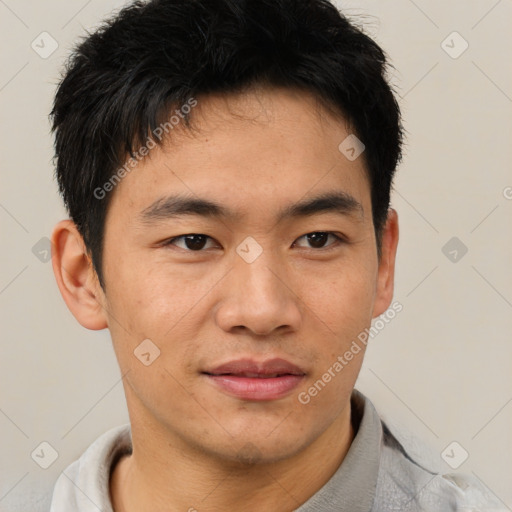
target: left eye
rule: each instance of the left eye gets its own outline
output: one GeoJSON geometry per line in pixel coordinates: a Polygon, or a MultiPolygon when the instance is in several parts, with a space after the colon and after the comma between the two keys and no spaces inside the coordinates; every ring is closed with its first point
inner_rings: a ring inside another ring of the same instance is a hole
{"type": "Polygon", "coordinates": [[[313,249],[320,249],[324,247],[329,237],[335,238],[334,243],[329,244],[327,247],[333,246],[343,242],[342,238],[330,232],[313,232],[302,236],[298,240],[305,239],[311,244],[313,249]]]}
{"type": "MultiPolygon", "coordinates": [[[[183,249],[195,252],[200,252],[201,250],[210,247],[206,247],[208,241],[213,241],[212,237],[202,234],[188,234],[173,238],[165,242],[165,245],[175,245],[183,249]],[[176,242],[181,240],[181,245],[176,242]]],[[[296,242],[302,239],[306,239],[313,249],[321,249],[324,247],[329,247],[343,242],[343,239],[331,232],[312,232],[298,238],[296,242]],[[327,241],[330,237],[334,238],[334,242],[326,246],[327,241]]]]}

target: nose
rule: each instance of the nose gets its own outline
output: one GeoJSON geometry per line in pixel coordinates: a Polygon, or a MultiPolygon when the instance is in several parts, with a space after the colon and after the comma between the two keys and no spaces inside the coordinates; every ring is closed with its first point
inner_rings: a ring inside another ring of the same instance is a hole
{"type": "Polygon", "coordinates": [[[216,322],[225,332],[246,331],[259,336],[268,336],[278,330],[299,330],[301,321],[300,299],[293,289],[293,283],[283,264],[279,264],[269,251],[264,251],[255,261],[248,263],[237,256],[232,269],[223,280],[222,296],[216,310],[216,322]]]}

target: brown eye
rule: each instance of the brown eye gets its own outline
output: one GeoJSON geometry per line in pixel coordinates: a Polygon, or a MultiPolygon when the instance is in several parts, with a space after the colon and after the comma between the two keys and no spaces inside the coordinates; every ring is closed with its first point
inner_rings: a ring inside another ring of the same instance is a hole
{"type": "Polygon", "coordinates": [[[209,236],[201,234],[187,234],[169,240],[163,245],[175,245],[183,249],[193,252],[198,252],[205,248],[208,240],[213,240],[209,236]],[[175,242],[180,241],[180,244],[175,242]]]}
{"type": "Polygon", "coordinates": [[[330,232],[313,232],[302,236],[297,240],[306,239],[309,244],[310,244],[310,248],[317,249],[321,249],[325,247],[330,247],[336,245],[344,241],[340,237],[330,232]],[[326,244],[330,236],[334,238],[334,242],[330,244],[326,245],[326,244]]]}

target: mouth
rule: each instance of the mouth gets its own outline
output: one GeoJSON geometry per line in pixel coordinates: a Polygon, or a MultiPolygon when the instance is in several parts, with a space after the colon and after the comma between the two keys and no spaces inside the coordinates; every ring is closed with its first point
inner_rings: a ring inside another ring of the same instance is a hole
{"type": "Polygon", "coordinates": [[[293,375],[295,374],[283,373],[271,373],[273,374],[255,373],[246,372],[238,373],[211,373],[205,372],[205,374],[218,377],[221,376],[229,376],[243,378],[253,378],[264,379],[281,377],[287,375],[293,375]]]}
{"type": "Polygon", "coordinates": [[[229,362],[207,371],[201,372],[217,389],[224,393],[242,400],[257,401],[268,401],[283,398],[289,394],[302,381],[306,374],[301,368],[283,359],[273,359],[265,361],[259,363],[248,358],[229,362]]]}

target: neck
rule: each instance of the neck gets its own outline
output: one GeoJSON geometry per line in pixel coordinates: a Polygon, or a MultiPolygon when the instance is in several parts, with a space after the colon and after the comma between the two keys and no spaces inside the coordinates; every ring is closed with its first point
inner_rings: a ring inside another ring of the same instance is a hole
{"type": "Polygon", "coordinates": [[[216,511],[239,509],[249,512],[267,510],[293,511],[318,491],[334,474],[345,457],[355,434],[351,420],[350,399],[336,420],[311,444],[291,457],[276,462],[251,464],[220,460],[184,443],[170,435],[168,431],[155,430],[155,426],[132,420],[133,453],[119,460],[112,472],[110,483],[111,498],[115,512],[133,512],[141,510],[161,510],[167,512],[187,511],[191,512],[203,510],[216,511]]]}

